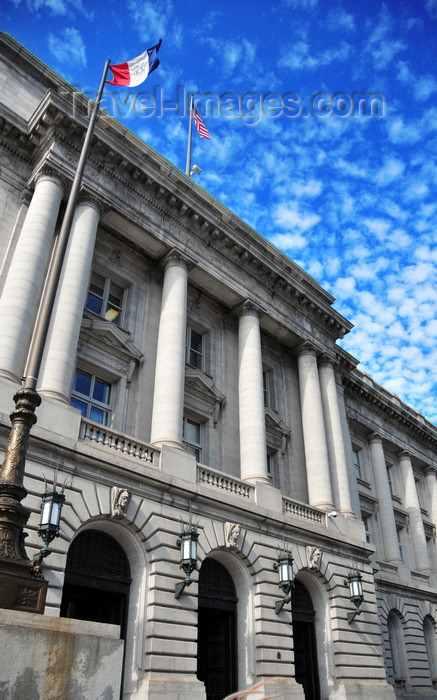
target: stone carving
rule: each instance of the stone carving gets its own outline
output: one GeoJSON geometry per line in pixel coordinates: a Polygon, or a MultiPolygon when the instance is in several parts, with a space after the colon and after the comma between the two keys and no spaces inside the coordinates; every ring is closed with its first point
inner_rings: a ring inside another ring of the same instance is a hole
{"type": "Polygon", "coordinates": [[[241,528],[238,523],[234,523],[226,522],[225,525],[225,544],[227,548],[236,549],[237,547],[237,541],[240,534],[241,528]]]}
{"type": "Polygon", "coordinates": [[[116,487],[112,487],[112,517],[120,519],[126,517],[126,513],[129,503],[131,499],[131,492],[124,488],[116,487]]]}
{"type": "Polygon", "coordinates": [[[321,551],[318,547],[314,546],[307,546],[306,548],[307,562],[308,568],[312,569],[316,569],[318,568],[321,555],[321,551]]]}

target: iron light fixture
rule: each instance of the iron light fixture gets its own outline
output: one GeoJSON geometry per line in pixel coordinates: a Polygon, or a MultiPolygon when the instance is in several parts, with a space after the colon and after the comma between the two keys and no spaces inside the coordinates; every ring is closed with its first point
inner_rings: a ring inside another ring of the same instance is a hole
{"type": "Polygon", "coordinates": [[[360,607],[364,600],[362,580],[361,574],[357,571],[352,571],[348,574],[348,578],[344,582],[349,589],[350,600],[353,602],[357,609],[352,612],[348,613],[347,619],[349,624],[351,624],[357,615],[358,616],[362,611],[360,607]]]}
{"type": "Polygon", "coordinates": [[[186,587],[192,584],[191,573],[198,568],[197,557],[197,543],[199,535],[197,531],[197,525],[191,524],[191,513],[190,515],[190,521],[185,527],[182,523],[182,531],[180,537],[177,541],[177,544],[180,548],[180,568],[182,568],[186,576],[185,580],[176,584],[175,589],[175,598],[179,598],[186,587]]]}
{"type": "Polygon", "coordinates": [[[64,490],[65,484],[62,487],[61,491],[57,491],[56,476],[51,490],[47,490],[47,484],[42,499],[40,522],[38,528],[38,535],[44,540],[44,546],[34,558],[34,566],[40,566],[43,559],[49,555],[52,551],[49,547],[50,543],[59,535],[62,506],[65,500],[64,490]]]}
{"type": "Polygon", "coordinates": [[[294,586],[293,565],[293,558],[291,554],[288,550],[284,549],[278,551],[278,560],[274,563],[273,567],[278,573],[279,579],[278,584],[284,594],[284,598],[275,602],[275,610],[276,614],[279,614],[285,604],[291,602],[291,593],[294,586]]]}

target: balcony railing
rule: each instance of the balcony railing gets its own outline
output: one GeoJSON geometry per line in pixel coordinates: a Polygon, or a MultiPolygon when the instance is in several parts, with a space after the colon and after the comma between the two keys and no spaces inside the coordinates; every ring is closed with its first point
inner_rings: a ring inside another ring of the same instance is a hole
{"type": "Polygon", "coordinates": [[[160,453],[156,449],[147,444],[125,435],[100,424],[82,418],[81,424],[80,435],[81,439],[103,447],[124,456],[132,457],[138,460],[144,461],[152,464],[156,454],[160,453]]]}
{"type": "Polygon", "coordinates": [[[197,479],[198,483],[202,483],[249,499],[254,499],[254,487],[246,482],[216,470],[206,467],[202,465],[198,465],[197,470],[197,479]]]}
{"type": "Polygon", "coordinates": [[[323,524],[325,514],[324,512],[305,504],[287,498],[283,498],[283,508],[284,512],[299,517],[318,523],[323,524]]]}

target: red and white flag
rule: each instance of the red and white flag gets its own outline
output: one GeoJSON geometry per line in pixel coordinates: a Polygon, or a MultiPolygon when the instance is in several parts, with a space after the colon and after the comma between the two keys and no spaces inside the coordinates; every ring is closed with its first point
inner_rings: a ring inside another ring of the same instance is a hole
{"type": "Polygon", "coordinates": [[[124,63],[115,65],[110,65],[109,68],[113,74],[113,80],[105,81],[113,85],[134,87],[140,85],[147,78],[150,73],[158,67],[160,62],[158,57],[158,53],[162,40],[160,39],[157,45],[145,51],[137,57],[124,63]]]}
{"type": "Polygon", "coordinates": [[[195,108],[193,108],[193,116],[195,123],[196,127],[200,137],[205,137],[203,138],[211,139],[210,134],[200,116],[195,108]]]}

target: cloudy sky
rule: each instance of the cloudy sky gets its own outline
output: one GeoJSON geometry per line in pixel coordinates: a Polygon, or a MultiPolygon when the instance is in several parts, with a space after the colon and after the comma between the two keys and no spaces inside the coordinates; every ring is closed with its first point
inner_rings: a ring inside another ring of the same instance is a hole
{"type": "Polygon", "coordinates": [[[179,168],[185,170],[188,118],[184,113],[183,96],[191,92],[214,93],[214,109],[202,114],[212,140],[193,137],[193,161],[203,169],[197,183],[215,196],[300,265],[336,298],[335,308],[356,326],[340,344],[360,361],[359,368],[437,424],[437,195],[437,81],[436,76],[437,0],[329,0],[222,0],[218,2],[187,0],[129,0],[121,4],[112,0],[3,0],[3,28],[73,84],[90,95],[96,91],[106,57],[116,64],[133,58],[162,39],[161,64],[142,85],[129,91],[107,86],[106,109],[179,168]],[[374,95],[373,114],[361,101],[364,95],[374,95]]]}

